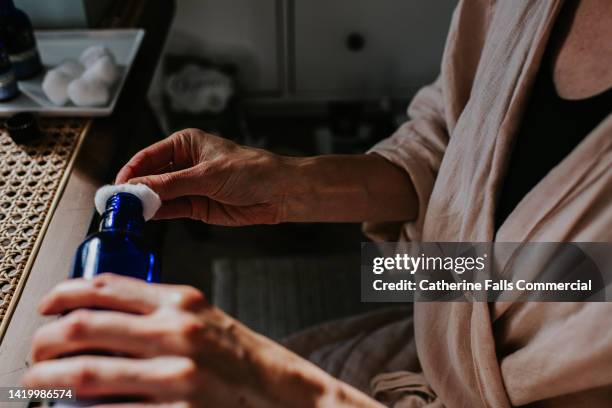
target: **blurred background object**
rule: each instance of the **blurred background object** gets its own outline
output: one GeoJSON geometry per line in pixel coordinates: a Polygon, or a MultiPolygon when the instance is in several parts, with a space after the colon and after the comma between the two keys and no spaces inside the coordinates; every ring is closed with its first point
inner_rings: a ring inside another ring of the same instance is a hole
{"type": "Polygon", "coordinates": [[[18,95],[19,91],[17,85],[17,80],[11,63],[10,62],[8,52],[3,40],[0,38],[0,101],[10,100],[11,99],[18,95]]]}
{"type": "Polygon", "coordinates": [[[67,28],[92,28],[98,26],[100,22],[108,11],[114,0],[47,0],[43,1],[37,0],[14,0],[16,6],[24,11],[28,14],[34,25],[38,28],[50,29],[67,28]]]}
{"type": "Polygon", "coordinates": [[[438,73],[442,51],[455,0],[426,1],[422,0],[261,0],[178,0],[173,24],[149,94],[149,98],[167,134],[185,127],[200,127],[242,142],[288,153],[302,154],[359,152],[388,135],[405,119],[406,104],[420,87],[434,80],[438,73]],[[197,110],[197,103],[192,103],[191,112],[177,110],[169,100],[176,99],[176,73],[188,68],[195,61],[205,61],[203,65],[225,67],[235,89],[231,103],[218,115],[197,110]]]}
{"type": "Polygon", "coordinates": [[[6,47],[7,53],[17,79],[20,80],[30,78],[41,72],[42,66],[33,30],[32,24],[27,14],[15,6],[13,0],[2,0],[0,3],[0,38],[6,47]]]}

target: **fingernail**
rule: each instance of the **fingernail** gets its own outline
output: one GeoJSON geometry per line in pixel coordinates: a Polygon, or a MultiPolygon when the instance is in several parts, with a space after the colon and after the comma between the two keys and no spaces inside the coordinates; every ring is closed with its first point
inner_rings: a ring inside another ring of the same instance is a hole
{"type": "Polygon", "coordinates": [[[141,184],[142,182],[143,181],[139,178],[134,178],[126,181],[127,184],[141,184]]]}

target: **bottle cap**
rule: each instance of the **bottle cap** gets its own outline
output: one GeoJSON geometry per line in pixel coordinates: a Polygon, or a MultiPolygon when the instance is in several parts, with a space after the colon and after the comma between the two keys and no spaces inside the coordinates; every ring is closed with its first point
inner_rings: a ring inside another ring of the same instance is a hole
{"type": "Polygon", "coordinates": [[[26,111],[21,113],[18,113],[12,116],[5,121],[5,127],[9,135],[16,143],[21,144],[27,143],[39,137],[41,133],[35,115],[26,111]]]}
{"type": "Polygon", "coordinates": [[[143,207],[139,198],[135,195],[125,192],[119,192],[114,194],[107,200],[105,210],[103,213],[100,227],[103,229],[136,230],[141,230],[145,221],[143,217],[143,207]]]}

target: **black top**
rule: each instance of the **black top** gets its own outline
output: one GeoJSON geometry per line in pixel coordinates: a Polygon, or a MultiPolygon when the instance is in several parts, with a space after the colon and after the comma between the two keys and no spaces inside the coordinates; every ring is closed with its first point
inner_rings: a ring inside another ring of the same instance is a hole
{"type": "Polygon", "coordinates": [[[552,76],[551,57],[545,57],[534,84],[531,95],[518,132],[502,189],[499,196],[495,217],[496,231],[522,199],[549,171],[563,160],[612,110],[612,89],[586,99],[576,100],[563,99],[556,92],[552,76]]]}

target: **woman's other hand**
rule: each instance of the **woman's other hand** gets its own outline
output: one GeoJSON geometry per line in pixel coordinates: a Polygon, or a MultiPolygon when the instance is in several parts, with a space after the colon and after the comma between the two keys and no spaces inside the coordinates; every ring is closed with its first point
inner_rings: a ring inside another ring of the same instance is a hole
{"type": "Polygon", "coordinates": [[[40,310],[47,315],[69,313],[39,329],[34,336],[32,354],[34,363],[23,379],[24,385],[31,388],[73,388],[78,397],[97,400],[107,397],[129,398],[146,401],[152,405],[165,403],[179,407],[261,407],[284,406],[300,407],[337,406],[381,406],[358,391],[340,382],[276,343],[250,330],[208,303],[199,291],[191,287],[170,285],[152,285],[133,279],[105,273],[92,280],[75,279],[61,283],[41,301],[40,310]],[[96,355],[86,355],[88,351],[96,351],[96,355]]]}

